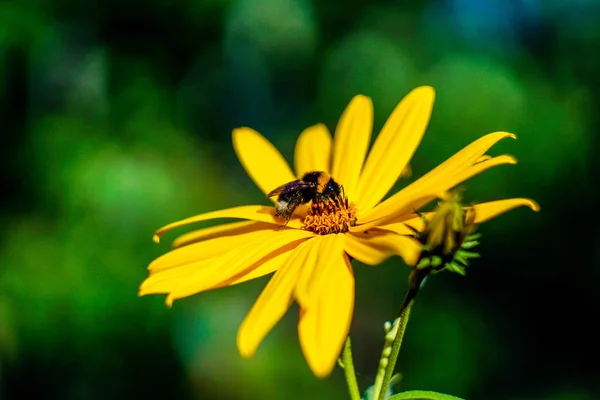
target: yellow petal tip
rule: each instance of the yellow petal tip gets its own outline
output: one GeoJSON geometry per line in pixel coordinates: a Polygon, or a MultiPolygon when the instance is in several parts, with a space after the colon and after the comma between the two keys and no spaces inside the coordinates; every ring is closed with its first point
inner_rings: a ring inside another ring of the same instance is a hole
{"type": "Polygon", "coordinates": [[[250,341],[248,339],[248,332],[246,322],[245,324],[245,320],[240,327],[237,335],[236,342],[240,356],[243,358],[248,359],[253,357],[257,349],[256,345],[254,346],[250,345],[250,341]]]}
{"type": "Polygon", "coordinates": [[[413,89],[413,92],[418,92],[420,95],[427,96],[435,97],[435,89],[431,86],[427,85],[423,85],[413,89]]]}
{"type": "Polygon", "coordinates": [[[140,297],[150,293],[147,289],[147,283],[148,279],[145,279],[140,285],[138,289],[138,296],[140,296],[140,297]]]}
{"type": "Polygon", "coordinates": [[[371,101],[371,98],[368,96],[362,94],[358,94],[354,96],[353,100],[358,101],[371,101]]]}
{"type": "Polygon", "coordinates": [[[153,242],[155,243],[159,243],[160,241],[160,236],[158,234],[154,234],[153,237],[153,242]]]}
{"type": "Polygon", "coordinates": [[[173,294],[169,294],[166,299],[165,302],[165,303],[168,308],[172,308],[173,303],[175,299],[174,298],[172,295],[173,294]]]}
{"type": "Polygon", "coordinates": [[[316,377],[320,379],[326,378],[327,377],[331,374],[333,367],[330,367],[322,365],[317,366],[313,365],[310,365],[311,370],[315,376],[316,377]]]}
{"type": "Polygon", "coordinates": [[[247,127],[237,127],[239,128],[234,128],[232,131],[232,140],[234,147],[237,151],[238,140],[240,140],[240,137],[254,132],[251,128],[247,127]]]}
{"type": "Polygon", "coordinates": [[[354,106],[364,107],[371,108],[373,107],[373,103],[371,98],[368,96],[362,94],[358,94],[354,96],[350,102],[350,104],[354,104],[354,106]]]}
{"type": "Polygon", "coordinates": [[[249,348],[243,343],[238,340],[238,351],[241,357],[247,359],[251,358],[254,356],[256,349],[253,349],[249,348]]]}
{"type": "Polygon", "coordinates": [[[540,207],[538,203],[535,201],[531,199],[527,199],[529,200],[529,203],[527,205],[529,208],[535,212],[539,212],[540,211],[540,207]]]}
{"type": "Polygon", "coordinates": [[[493,136],[494,143],[496,143],[505,138],[517,139],[517,137],[515,134],[504,131],[496,131],[483,136],[487,138],[492,138],[493,136]]]}
{"type": "Polygon", "coordinates": [[[248,129],[247,127],[237,127],[232,130],[232,136],[234,136],[234,137],[242,133],[248,129]]]}

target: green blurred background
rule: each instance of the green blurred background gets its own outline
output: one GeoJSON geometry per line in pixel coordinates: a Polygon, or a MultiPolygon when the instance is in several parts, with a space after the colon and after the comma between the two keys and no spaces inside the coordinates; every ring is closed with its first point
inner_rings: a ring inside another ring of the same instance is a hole
{"type": "MultiPolygon", "coordinates": [[[[483,225],[482,259],[475,261],[466,278],[442,273],[429,281],[414,310],[398,367],[404,376],[399,388],[436,390],[471,399],[600,399],[597,332],[593,325],[600,301],[595,283],[600,275],[600,232],[592,210],[598,201],[598,182],[592,160],[599,143],[600,2],[591,0],[444,0],[394,1],[239,0],[125,1],[22,0],[0,2],[0,111],[2,186],[0,274],[0,399],[106,399],[159,398],[182,399],[346,399],[345,382],[339,369],[326,381],[313,378],[297,344],[295,307],[271,333],[252,360],[240,359],[235,346],[236,330],[267,278],[182,300],[167,310],[162,296],[137,298],[137,287],[147,275],[146,264],[168,250],[170,236],[158,246],[151,242],[152,231],[163,224],[202,212],[236,205],[268,203],[238,163],[231,145],[231,128],[248,125],[264,133],[291,160],[295,139],[304,127],[323,121],[332,129],[350,97],[360,92],[374,98],[376,133],[397,102],[412,88],[424,84],[434,85],[438,94],[430,127],[412,163],[414,180],[477,137],[496,130],[515,132],[520,139],[499,144],[492,154],[513,153],[521,163],[489,171],[467,183],[467,202],[522,196],[537,198],[543,209],[538,215],[522,208],[483,225]]],[[[363,391],[373,382],[382,342],[384,321],[395,315],[404,294],[408,271],[396,257],[377,269],[356,264],[357,304],[352,330],[359,383],[363,391]]]]}

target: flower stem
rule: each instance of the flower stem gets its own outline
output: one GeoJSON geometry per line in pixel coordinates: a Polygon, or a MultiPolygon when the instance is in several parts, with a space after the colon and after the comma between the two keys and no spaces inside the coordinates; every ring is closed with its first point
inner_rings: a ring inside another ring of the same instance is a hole
{"type": "Polygon", "coordinates": [[[342,355],[342,359],[343,367],[346,379],[351,400],[360,400],[361,398],[359,389],[356,378],[353,362],[350,337],[348,336],[345,343],[342,355]]]}
{"type": "Polygon", "coordinates": [[[428,274],[428,271],[418,270],[413,270],[409,277],[409,287],[400,309],[396,324],[398,325],[395,337],[392,345],[391,352],[388,357],[388,362],[381,382],[381,386],[377,386],[375,390],[379,389],[377,400],[384,400],[388,390],[399,354],[407,324],[410,316],[411,309],[414,303],[415,298],[421,286],[428,274]]]}

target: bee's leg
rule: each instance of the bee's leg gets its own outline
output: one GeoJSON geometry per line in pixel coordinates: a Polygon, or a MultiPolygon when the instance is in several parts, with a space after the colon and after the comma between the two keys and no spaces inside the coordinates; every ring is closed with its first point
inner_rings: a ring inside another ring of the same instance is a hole
{"type": "Polygon", "coordinates": [[[285,219],[285,221],[281,227],[281,228],[286,227],[289,222],[290,218],[291,220],[291,216],[293,212],[293,210],[291,209],[287,209],[286,208],[285,213],[283,216],[285,219]]]}
{"type": "Polygon", "coordinates": [[[285,227],[288,223],[291,218],[292,212],[288,206],[287,208],[280,211],[277,216],[284,219],[286,221],[279,227],[281,228],[285,227]]]}
{"type": "Polygon", "coordinates": [[[303,199],[302,193],[298,192],[296,192],[289,200],[287,207],[281,212],[281,216],[285,218],[285,223],[281,226],[284,227],[288,224],[295,209],[302,203],[303,199]]]}

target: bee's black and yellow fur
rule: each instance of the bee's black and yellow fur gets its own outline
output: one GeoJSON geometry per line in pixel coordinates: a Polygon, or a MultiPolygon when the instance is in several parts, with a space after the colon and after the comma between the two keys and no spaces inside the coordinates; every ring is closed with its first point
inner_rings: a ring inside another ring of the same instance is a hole
{"type": "Polygon", "coordinates": [[[333,178],[326,173],[321,171],[314,171],[306,173],[299,179],[280,186],[270,192],[267,197],[278,196],[275,215],[281,218],[285,218],[286,225],[294,211],[299,205],[305,204],[311,202],[315,203],[320,201],[333,200],[337,199],[341,195],[342,187],[333,178]]]}

